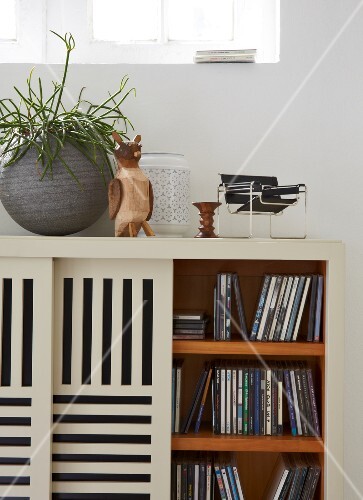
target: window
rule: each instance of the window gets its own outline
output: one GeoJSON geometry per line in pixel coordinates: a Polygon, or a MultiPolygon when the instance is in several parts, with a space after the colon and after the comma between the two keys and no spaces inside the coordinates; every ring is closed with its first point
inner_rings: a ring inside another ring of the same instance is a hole
{"type": "Polygon", "coordinates": [[[0,32],[0,62],[62,62],[64,55],[63,48],[49,30],[53,30],[59,33],[71,32],[76,39],[77,49],[72,55],[72,62],[87,63],[192,63],[195,50],[242,48],[257,48],[258,62],[277,62],[279,55],[279,0],[30,0],[0,0],[7,7],[1,11],[0,32]]]}

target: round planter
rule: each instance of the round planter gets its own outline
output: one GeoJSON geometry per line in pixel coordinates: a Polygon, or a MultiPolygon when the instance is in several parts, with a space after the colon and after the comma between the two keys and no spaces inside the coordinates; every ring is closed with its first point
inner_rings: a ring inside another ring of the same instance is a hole
{"type": "Polygon", "coordinates": [[[80,152],[71,145],[66,143],[62,151],[62,157],[80,181],[82,188],[67,171],[58,158],[53,162],[53,180],[48,174],[40,181],[41,174],[35,149],[31,149],[15,164],[5,168],[2,165],[0,156],[0,199],[4,207],[14,221],[28,231],[42,235],[65,235],[79,232],[96,222],[108,205],[107,186],[111,174],[106,175],[106,186],[101,175],[95,166],[80,152]]]}
{"type": "Polygon", "coordinates": [[[190,169],[187,161],[183,155],[171,153],[143,153],[139,164],[151,182],[153,188],[154,198],[153,214],[149,222],[156,234],[165,237],[182,237],[184,233],[188,230],[190,222],[190,169]]]}

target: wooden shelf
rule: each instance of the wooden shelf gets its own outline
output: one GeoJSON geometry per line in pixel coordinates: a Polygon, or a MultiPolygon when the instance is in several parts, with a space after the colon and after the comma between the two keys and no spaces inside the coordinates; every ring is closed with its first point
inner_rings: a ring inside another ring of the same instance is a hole
{"type": "Polygon", "coordinates": [[[325,355],[325,347],[324,343],[300,342],[287,343],[279,342],[274,343],[264,342],[228,341],[200,340],[173,340],[173,354],[198,354],[217,355],[263,355],[280,356],[284,357],[289,356],[301,356],[299,357],[310,356],[321,357],[325,355]]]}
{"type": "Polygon", "coordinates": [[[295,452],[322,453],[324,450],[324,444],[322,438],[306,437],[292,437],[291,435],[277,436],[256,436],[216,435],[208,431],[202,431],[196,434],[191,433],[187,434],[174,434],[172,437],[172,450],[212,451],[241,451],[256,452],[295,452]]]}

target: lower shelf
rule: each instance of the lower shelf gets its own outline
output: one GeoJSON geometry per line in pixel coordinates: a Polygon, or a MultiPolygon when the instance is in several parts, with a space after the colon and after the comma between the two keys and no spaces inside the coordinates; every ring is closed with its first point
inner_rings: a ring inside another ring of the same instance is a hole
{"type": "Polygon", "coordinates": [[[242,452],[246,451],[255,452],[293,452],[324,453],[324,443],[321,438],[309,437],[292,437],[291,435],[277,436],[244,436],[216,435],[206,431],[195,434],[176,434],[172,436],[171,444],[172,450],[215,451],[238,451],[242,452]]]}

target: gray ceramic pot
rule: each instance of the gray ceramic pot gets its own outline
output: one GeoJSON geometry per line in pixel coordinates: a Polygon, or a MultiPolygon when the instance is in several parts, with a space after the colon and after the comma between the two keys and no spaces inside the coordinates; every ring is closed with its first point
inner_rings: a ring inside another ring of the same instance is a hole
{"type": "MultiPolygon", "coordinates": [[[[62,158],[68,163],[83,186],[82,190],[58,159],[53,163],[53,180],[47,174],[44,179],[40,180],[39,166],[36,161],[37,155],[34,149],[30,149],[17,163],[6,168],[2,166],[0,156],[0,199],[4,207],[14,221],[27,230],[37,234],[46,235],[64,235],[78,232],[90,226],[102,215],[108,205],[107,189],[101,175],[97,169],[85,156],[72,146],[66,143],[62,151],[62,158]]],[[[111,176],[107,174],[107,184],[111,176]]]]}

